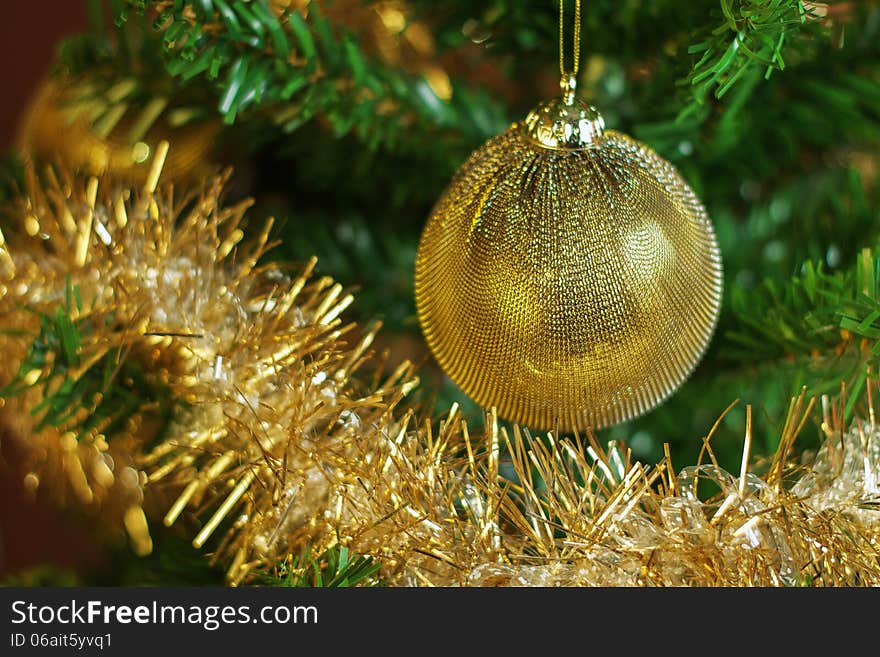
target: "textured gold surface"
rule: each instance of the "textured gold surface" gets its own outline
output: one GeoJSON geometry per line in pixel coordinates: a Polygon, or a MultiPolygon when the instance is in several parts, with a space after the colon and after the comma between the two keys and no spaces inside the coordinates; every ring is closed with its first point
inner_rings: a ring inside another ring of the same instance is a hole
{"type": "Polygon", "coordinates": [[[416,261],[415,288],[418,313],[426,340],[442,368],[470,396],[485,407],[497,407],[500,417],[534,427],[570,429],[599,428],[645,413],[673,392],[692,371],[707,346],[717,319],[721,296],[721,261],[714,233],[703,206],[671,165],[645,146],[620,133],[606,130],[584,148],[546,148],[529,136],[525,124],[516,124],[474,152],[438,201],[423,232],[416,261]]]}

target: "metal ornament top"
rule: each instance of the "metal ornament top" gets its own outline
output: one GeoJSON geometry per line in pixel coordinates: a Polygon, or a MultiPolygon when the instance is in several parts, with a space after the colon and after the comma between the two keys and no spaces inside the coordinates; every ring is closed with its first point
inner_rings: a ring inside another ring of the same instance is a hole
{"type": "Polygon", "coordinates": [[[562,91],[561,96],[542,103],[528,114],[524,122],[524,130],[529,137],[543,147],[561,150],[577,150],[596,147],[605,129],[604,119],[599,112],[576,96],[576,78],[574,74],[565,74],[560,83],[562,91]]]}

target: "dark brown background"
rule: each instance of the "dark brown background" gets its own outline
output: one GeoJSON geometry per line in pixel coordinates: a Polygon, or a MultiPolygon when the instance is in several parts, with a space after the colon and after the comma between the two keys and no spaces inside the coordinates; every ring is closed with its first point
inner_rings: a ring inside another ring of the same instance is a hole
{"type": "MultiPolygon", "coordinates": [[[[59,40],[65,35],[82,31],[86,26],[85,2],[81,0],[1,0],[2,18],[0,22],[0,59],[3,79],[0,83],[0,143],[4,151],[12,147],[19,117],[30,96],[49,67],[59,40]]],[[[0,452],[0,580],[28,566],[50,562],[65,566],[76,567],[90,560],[88,536],[56,514],[30,501],[22,494],[18,477],[9,472],[0,452]]]]}
{"type": "Polygon", "coordinates": [[[49,66],[59,40],[65,35],[83,31],[86,25],[85,1],[81,0],[1,0],[2,20],[0,24],[0,59],[2,66],[3,80],[0,84],[2,99],[0,106],[0,140],[4,148],[8,148],[14,137],[15,129],[21,110],[38,82],[49,66]]]}

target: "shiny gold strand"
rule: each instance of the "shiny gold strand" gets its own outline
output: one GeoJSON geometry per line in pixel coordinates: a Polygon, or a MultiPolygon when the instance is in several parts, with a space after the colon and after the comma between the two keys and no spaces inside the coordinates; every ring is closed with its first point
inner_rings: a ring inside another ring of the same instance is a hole
{"type": "MultiPolygon", "coordinates": [[[[861,439],[867,428],[858,422],[848,430],[837,427],[808,468],[786,464],[787,476],[797,478],[794,486],[785,491],[748,472],[749,431],[746,436],[742,473],[738,478],[713,465],[688,466],[677,475],[674,489],[665,490],[655,484],[663,471],[672,467],[663,461],[651,470],[630,463],[625,450],[612,444],[604,451],[593,441],[585,448],[574,443],[548,449],[539,443],[530,445],[528,462],[525,457],[525,442],[515,437],[510,446],[519,479],[529,482],[531,475],[554,484],[544,495],[534,495],[532,486],[524,486],[523,495],[499,506],[511,510],[500,522],[521,529],[515,544],[526,547],[505,565],[494,560],[469,573],[468,584],[677,586],[686,585],[709,586],[880,585],[880,568],[877,561],[880,523],[876,509],[880,452],[861,439]],[[699,481],[713,482],[721,492],[703,501],[696,492],[699,481]],[[835,461],[848,464],[831,473],[835,461]],[[537,475],[527,474],[530,462],[537,475]]],[[[794,401],[783,434],[790,437],[802,428],[811,406],[802,396],[794,401]]],[[[490,497],[507,496],[489,481],[485,493],[490,497]]],[[[870,427],[866,434],[876,435],[877,427],[870,427]]]]}
{"type": "Polygon", "coordinates": [[[191,411],[176,421],[167,438],[141,460],[154,487],[164,481],[185,486],[164,519],[167,525],[173,524],[185,508],[212,509],[208,521],[193,540],[201,548],[221,526],[253,514],[249,509],[288,504],[270,535],[255,538],[254,545],[261,553],[273,554],[274,536],[296,534],[309,543],[333,530],[328,511],[334,504],[334,486],[350,472],[338,465],[354,457],[353,444],[369,441],[374,432],[387,428],[383,420],[415,382],[407,363],[379,390],[364,389],[351,378],[363,362],[377,325],[358,341],[347,345],[343,337],[353,332],[353,326],[342,326],[335,317],[348,302],[347,295],[337,302],[339,287],[279,281],[279,286],[242,318],[241,332],[235,335],[235,343],[221,344],[197,357],[213,374],[190,381],[186,393],[192,401],[191,411]],[[276,315],[277,308],[287,308],[285,315],[276,315]],[[301,289],[302,298],[288,292],[301,289]]]}
{"type": "MultiPolygon", "coordinates": [[[[316,450],[322,464],[321,475],[329,492],[323,500],[324,513],[307,530],[304,522],[310,511],[310,496],[295,480],[274,500],[266,496],[245,506],[240,521],[234,525],[214,557],[229,565],[230,583],[246,582],[257,572],[268,570],[287,555],[298,554],[309,546],[316,553],[338,543],[379,558],[383,565],[382,577],[393,584],[416,585],[441,585],[454,583],[462,571],[473,567],[498,547],[497,510],[490,501],[484,503],[474,480],[469,479],[470,465],[498,463],[498,443],[488,442],[491,455],[484,456],[485,447],[470,443],[456,407],[435,433],[430,423],[420,424],[411,409],[397,420],[389,407],[361,417],[359,439],[348,442],[343,449],[316,450]]],[[[400,381],[395,375],[381,389],[400,381]]],[[[392,397],[393,408],[404,391],[392,397]]]]}
{"type": "Polygon", "coordinates": [[[410,364],[403,364],[394,377],[377,390],[365,388],[351,377],[365,361],[378,324],[356,339],[354,325],[342,325],[338,316],[353,299],[326,278],[308,283],[314,260],[300,277],[294,280],[264,273],[256,277],[248,267],[237,280],[227,281],[221,288],[251,295],[220,314],[230,331],[219,336],[215,328],[199,327],[199,334],[214,333],[213,341],[197,341],[198,351],[182,344],[192,371],[199,373],[174,388],[191,403],[190,411],[175,420],[167,438],[141,459],[152,487],[168,482],[181,492],[165,516],[165,525],[174,524],[185,509],[211,510],[207,522],[194,537],[194,545],[201,548],[220,529],[252,524],[252,509],[285,507],[270,535],[256,536],[252,546],[262,555],[274,555],[276,537],[299,536],[302,543],[320,540],[332,531],[331,515],[338,480],[350,474],[337,466],[353,456],[353,444],[368,442],[372,433],[387,427],[382,420],[415,383],[410,364]]]}

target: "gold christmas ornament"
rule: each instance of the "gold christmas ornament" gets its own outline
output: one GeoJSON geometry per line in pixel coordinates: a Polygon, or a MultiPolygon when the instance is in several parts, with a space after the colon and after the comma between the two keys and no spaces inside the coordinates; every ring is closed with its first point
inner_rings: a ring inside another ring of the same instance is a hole
{"type": "Polygon", "coordinates": [[[185,120],[190,110],[169,108],[169,98],[158,96],[143,104],[132,102],[131,97],[138,84],[136,80],[121,79],[106,89],[89,78],[73,80],[49,78],[41,84],[27,108],[18,130],[18,147],[28,157],[60,163],[94,176],[108,173],[114,177],[139,184],[145,183],[158,146],[163,140],[175,144],[166,159],[163,176],[166,181],[185,181],[195,183],[215,172],[210,156],[219,130],[219,122],[212,120],[185,120]]]}
{"type": "Polygon", "coordinates": [[[444,371],[470,396],[485,407],[497,407],[500,417],[537,428],[583,429],[604,427],[645,413],[670,395],[688,377],[707,347],[719,313],[722,284],[721,260],[713,228],[701,203],[673,166],[646,146],[619,132],[606,129],[600,113],[575,96],[579,35],[576,18],[574,71],[562,73],[562,96],[540,105],[525,118],[477,149],[458,172],[431,212],[420,242],[414,273],[417,311],[428,344],[444,371]]]}

